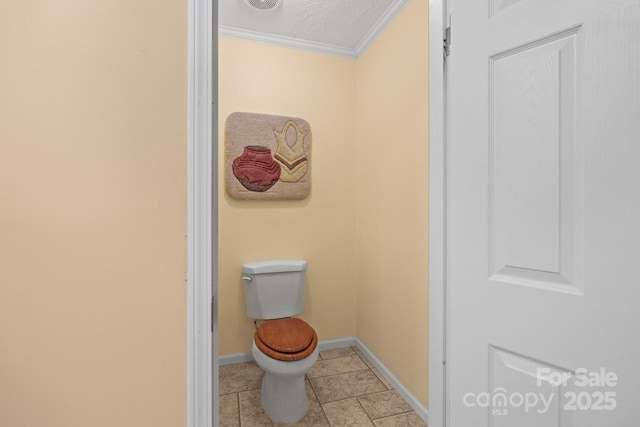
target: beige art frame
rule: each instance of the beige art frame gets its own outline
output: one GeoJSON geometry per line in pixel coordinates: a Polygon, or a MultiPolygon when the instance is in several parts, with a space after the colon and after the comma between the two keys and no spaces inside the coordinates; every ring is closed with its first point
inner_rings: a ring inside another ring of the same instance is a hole
{"type": "Polygon", "coordinates": [[[242,112],[234,112],[227,117],[225,125],[225,186],[227,194],[233,199],[244,200],[302,200],[309,196],[311,189],[311,154],[312,134],[310,124],[304,119],[293,117],[242,112]]]}

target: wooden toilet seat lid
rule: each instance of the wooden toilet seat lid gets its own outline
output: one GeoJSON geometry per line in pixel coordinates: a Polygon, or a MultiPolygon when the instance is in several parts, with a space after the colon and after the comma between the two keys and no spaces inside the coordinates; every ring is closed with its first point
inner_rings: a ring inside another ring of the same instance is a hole
{"type": "Polygon", "coordinates": [[[257,347],[265,354],[275,359],[290,361],[303,359],[312,353],[317,345],[317,336],[312,327],[302,320],[297,318],[286,318],[282,319],[269,320],[262,323],[255,333],[254,337],[257,347]]]}

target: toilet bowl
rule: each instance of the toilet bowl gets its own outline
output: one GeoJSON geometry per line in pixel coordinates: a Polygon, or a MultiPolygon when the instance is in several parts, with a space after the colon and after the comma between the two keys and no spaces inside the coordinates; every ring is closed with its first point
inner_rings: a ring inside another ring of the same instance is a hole
{"type": "Polygon", "coordinates": [[[298,260],[285,260],[283,261],[266,261],[244,264],[243,268],[247,314],[250,318],[264,320],[255,332],[252,347],[252,354],[255,361],[265,372],[262,383],[261,400],[263,408],[270,419],[280,423],[294,423],[301,420],[307,412],[309,405],[305,385],[305,375],[318,358],[317,335],[311,326],[301,319],[293,317],[303,311],[306,262],[298,260]]]}
{"type": "Polygon", "coordinates": [[[308,400],[305,387],[305,374],[311,368],[318,358],[317,336],[311,327],[300,319],[292,318],[265,321],[255,333],[252,348],[252,354],[255,361],[265,372],[263,379],[261,397],[263,408],[271,420],[283,423],[295,423],[304,417],[308,409],[308,400]]]}

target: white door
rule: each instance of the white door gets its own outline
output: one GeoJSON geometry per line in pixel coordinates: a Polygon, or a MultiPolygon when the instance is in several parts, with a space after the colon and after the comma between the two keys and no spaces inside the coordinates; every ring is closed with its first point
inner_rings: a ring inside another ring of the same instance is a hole
{"type": "Polygon", "coordinates": [[[456,0],[451,4],[452,48],[447,63],[447,233],[448,387],[449,426],[456,427],[510,426],[515,427],[579,426],[632,427],[640,425],[640,0],[456,0]]]}

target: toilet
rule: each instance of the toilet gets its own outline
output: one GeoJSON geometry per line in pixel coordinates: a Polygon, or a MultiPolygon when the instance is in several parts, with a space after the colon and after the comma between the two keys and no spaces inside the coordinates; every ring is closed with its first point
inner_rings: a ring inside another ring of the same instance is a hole
{"type": "Polygon", "coordinates": [[[248,317],[263,321],[255,331],[252,349],[252,354],[255,361],[265,372],[262,383],[261,399],[264,410],[273,421],[283,423],[294,423],[302,419],[307,412],[309,406],[305,386],[305,374],[318,359],[317,335],[311,326],[301,319],[292,317],[304,311],[304,292],[307,263],[302,260],[276,260],[242,264],[242,269],[247,312],[248,317]]]}

